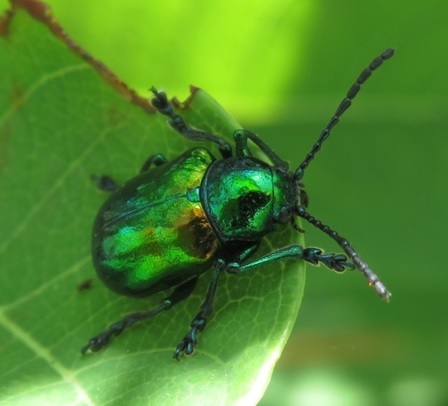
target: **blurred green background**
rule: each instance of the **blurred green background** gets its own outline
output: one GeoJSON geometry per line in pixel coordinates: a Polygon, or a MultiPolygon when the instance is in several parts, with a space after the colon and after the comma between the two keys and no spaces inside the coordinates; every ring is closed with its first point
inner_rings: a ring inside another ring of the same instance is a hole
{"type": "MultiPolygon", "coordinates": [[[[348,238],[394,293],[390,305],[380,301],[357,273],[338,276],[319,268],[309,268],[304,300],[294,332],[275,370],[271,383],[261,405],[377,405],[440,406],[448,404],[448,337],[446,248],[448,149],[446,126],[448,83],[446,68],[448,60],[448,3],[439,0],[398,2],[381,0],[375,2],[343,1],[194,1],[169,0],[164,2],[137,0],[133,1],[95,2],[84,0],[49,1],[56,17],[72,38],[144,96],[151,85],[161,87],[182,100],[187,96],[189,84],[204,88],[247,128],[257,133],[295,167],[299,164],[357,75],[378,53],[391,46],[397,49],[397,55],[374,75],[303,178],[310,198],[310,211],[348,238]]],[[[335,244],[320,233],[307,227],[306,243],[337,251],[335,244]]],[[[1,9],[7,8],[7,1],[0,0],[1,9]]]]}

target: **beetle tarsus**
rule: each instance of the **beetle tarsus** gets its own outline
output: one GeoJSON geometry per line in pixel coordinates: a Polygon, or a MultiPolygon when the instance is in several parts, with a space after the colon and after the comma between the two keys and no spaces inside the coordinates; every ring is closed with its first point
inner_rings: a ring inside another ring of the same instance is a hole
{"type": "Polygon", "coordinates": [[[122,321],[113,324],[107,331],[103,332],[92,338],[88,342],[81,350],[81,352],[84,356],[88,352],[97,352],[107,345],[112,337],[120,334],[126,326],[125,326],[122,321]]]}
{"type": "Polygon", "coordinates": [[[189,356],[193,354],[195,350],[197,343],[197,335],[198,329],[193,328],[182,340],[176,348],[176,349],[173,354],[173,358],[174,358],[179,361],[179,356],[183,353],[187,356],[189,356]]]}
{"type": "Polygon", "coordinates": [[[166,115],[171,113],[172,111],[171,105],[168,100],[165,92],[161,91],[158,91],[155,87],[151,87],[151,91],[154,95],[155,97],[151,99],[151,102],[156,109],[161,113],[166,115]]]}
{"type": "Polygon", "coordinates": [[[347,261],[347,256],[343,254],[330,253],[322,254],[317,255],[317,260],[321,263],[328,267],[328,268],[337,272],[344,272],[348,268],[354,269],[355,267],[353,263],[347,261]]]}

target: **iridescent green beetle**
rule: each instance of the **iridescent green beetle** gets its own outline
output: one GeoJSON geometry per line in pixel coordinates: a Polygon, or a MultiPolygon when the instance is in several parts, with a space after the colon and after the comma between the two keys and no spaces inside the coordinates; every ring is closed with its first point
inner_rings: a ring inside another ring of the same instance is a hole
{"type": "Polygon", "coordinates": [[[192,141],[209,141],[218,145],[222,157],[218,160],[205,148],[193,148],[172,161],[168,161],[160,154],[149,157],[143,166],[139,175],[119,187],[108,177],[97,178],[98,186],[113,193],[98,212],[93,229],[93,261],[98,275],[107,286],[118,293],[131,296],[145,296],[172,288],[173,292],[157,306],[149,311],[131,314],[110,326],[108,330],[90,339],[81,352],[97,351],[126,328],[170,308],[191,294],[200,275],[208,269],[213,268],[213,276],[204,301],[190,325],[190,330],[179,343],[173,355],[177,360],[182,353],[190,356],[196,348],[198,332],[203,331],[210,316],[220,274],[224,272],[239,274],[266,263],[288,257],[304,260],[314,265],[321,264],[340,273],[348,267],[360,270],[382,298],[388,300],[391,294],[369,267],[358,255],[348,241],[307,212],[307,195],[301,182],[304,172],[365,81],[382,63],[393,55],[393,49],[388,49],[375,59],[360,75],[303,161],[294,172],[289,172],[289,165],[279,157],[257,136],[245,130],[239,130],[234,133],[235,153],[229,143],[220,137],[193,128],[175,113],[165,94],[153,88],[154,97],[151,102],[158,112],[169,117],[171,126],[181,134],[192,141]],[[303,231],[294,223],[297,215],[327,234],[339,244],[346,254],[324,253],[320,248],[291,245],[252,260],[264,235],[275,231],[277,225],[291,225],[299,231],[303,231]],[[249,140],[258,147],[270,163],[253,156],[248,145],[249,140]]]}

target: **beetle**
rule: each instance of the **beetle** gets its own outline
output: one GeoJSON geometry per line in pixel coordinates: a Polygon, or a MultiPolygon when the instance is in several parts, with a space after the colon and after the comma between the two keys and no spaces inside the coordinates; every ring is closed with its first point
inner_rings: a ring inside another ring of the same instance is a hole
{"type": "Polygon", "coordinates": [[[391,293],[345,238],[313,216],[307,211],[308,199],[302,180],[305,171],[359,91],[361,86],[380,65],[394,54],[393,49],[388,49],[381,54],[361,73],[305,158],[295,171],[256,135],[246,130],[234,131],[235,153],[230,144],[222,138],[191,126],[175,112],[165,93],[152,88],[154,96],[151,101],[156,110],[169,118],[169,125],[190,141],[207,141],[218,146],[221,155],[218,159],[207,149],[200,147],[192,148],[170,162],[161,154],[151,155],[143,165],[139,174],[120,187],[108,176],[94,177],[99,189],[113,192],[99,211],[93,226],[92,253],[94,266],[100,279],[112,290],[120,294],[138,297],[146,296],[169,289],[174,289],[159,305],[148,311],[133,313],[114,323],[105,331],[90,339],[82,349],[82,353],[99,351],[114,337],[133,324],[150,318],[182,301],[192,293],[200,275],[209,269],[213,269],[213,274],[204,300],[187,333],[176,347],[173,357],[179,359],[181,354],[190,355],[195,351],[199,332],[203,331],[211,314],[219,277],[222,273],[241,274],[267,263],[285,258],[295,258],[315,265],[322,264],[333,271],[342,272],[347,268],[359,270],[382,298],[389,300],[391,293]],[[329,235],[345,253],[325,253],[319,248],[290,245],[253,259],[263,237],[282,226],[291,225],[299,232],[304,232],[294,221],[297,216],[329,235]],[[267,160],[255,158],[248,144],[249,140],[257,146],[267,160]]]}

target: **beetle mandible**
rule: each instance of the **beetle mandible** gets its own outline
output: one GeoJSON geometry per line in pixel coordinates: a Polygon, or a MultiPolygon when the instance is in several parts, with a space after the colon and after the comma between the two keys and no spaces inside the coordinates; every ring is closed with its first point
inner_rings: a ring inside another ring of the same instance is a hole
{"type": "Polygon", "coordinates": [[[152,104],[159,113],[168,117],[170,126],[190,141],[207,141],[217,144],[222,158],[217,159],[206,148],[192,148],[170,162],[161,154],[151,155],[142,166],[140,174],[119,187],[113,180],[106,176],[95,178],[99,188],[113,193],[98,212],[94,225],[92,249],[94,265],[99,276],[109,288],[121,294],[132,296],[145,296],[172,288],[172,293],[151,310],[131,314],[113,324],[105,331],[90,339],[81,352],[100,350],[111,338],[137,322],[150,318],[180,302],[192,293],[200,275],[212,267],[213,273],[205,298],[187,333],[176,347],[173,357],[178,359],[181,354],[190,355],[194,352],[199,332],[203,331],[211,314],[219,277],[224,272],[240,274],[267,263],[285,258],[297,258],[314,265],[322,264],[331,270],[341,272],[348,268],[360,270],[382,298],[388,300],[392,295],[348,241],[307,211],[308,200],[302,181],[304,172],[358,92],[361,86],[380,65],[394,54],[393,49],[388,49],[380,55],[361,73],[305,158],[295,171],[255,134],[245,130],[234,131],[235,153],[227,141],[220,137],[192,127],[175,112],[165,93],[152,88],[153,95],[152,104]],[[263,237],[283,225],[291,225],[300,232],[304,232],[295,222],[295,217],[300,217],[330,236],[343,250],[345,254],[325,253],[319,248],[290,245],[255,259],[251,258],[258,248],[263,237]],[[270,163],[253,156],[248,144],[249,140],[256,145],[270,163]]]}

